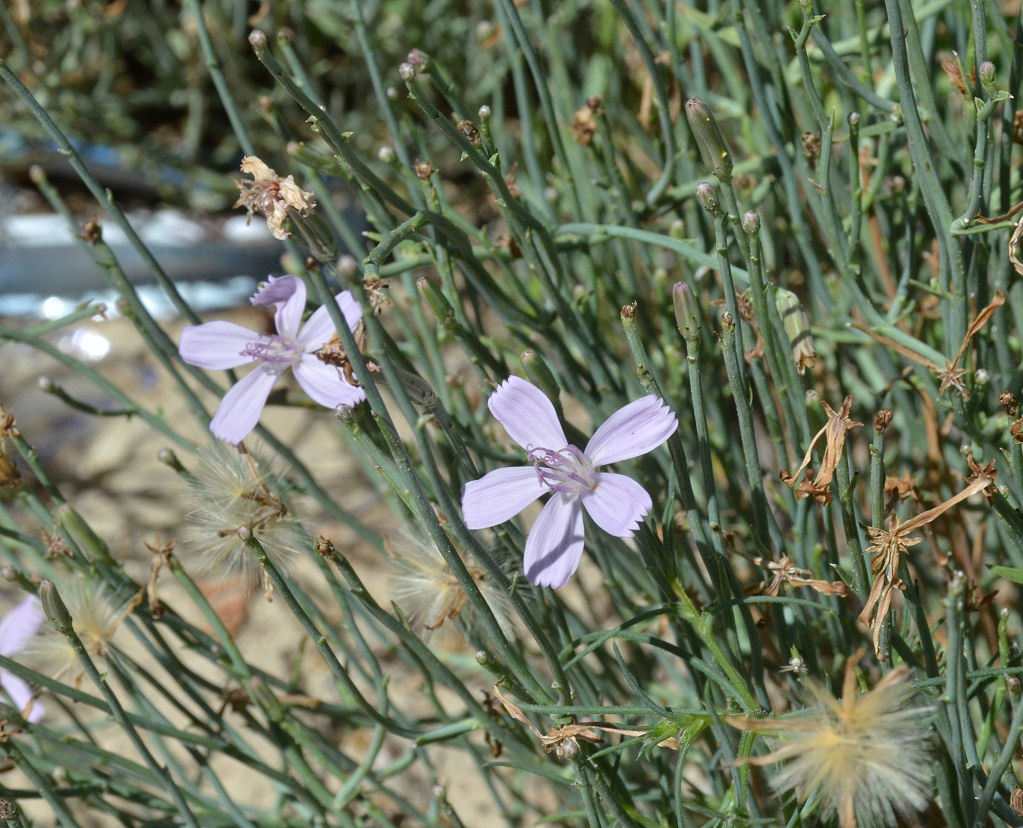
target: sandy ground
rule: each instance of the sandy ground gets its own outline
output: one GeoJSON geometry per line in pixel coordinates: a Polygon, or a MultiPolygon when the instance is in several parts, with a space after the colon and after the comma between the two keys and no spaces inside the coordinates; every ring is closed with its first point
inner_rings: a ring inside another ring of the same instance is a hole
{"type": "MultiPolygon", "coordinates": [[[[138,418],[97,418],[74,411],[38,387],[39,376],[48,376],[76,397],[105,408],[114,402],[52,359],[20,345],[4,345],[0,400],[15,417],[25,438],[35,446],[68,500],[86,519],[138,581],[144,583],[153,557],[144,545],[158,536],[165,541],[176,538],[187,505],[183,480],[156,457],[169,441],[138,418]]],[[[205,582],[204,588],[234,633],[241,650],[252,663],[277,674],[290,675],[300,649],[306,653],[301,662],[303,686],[312,694],[335,700],[328,671],[281,600],[269,603],[260,595],[247,598],[237,584],[205,582]]],[[[394,530],[394,518],[376,486],[368,481],[336,436],[337,426],[327,411],[267,407],[262,422],[275,430],[329,491],[344,491],[343,504],[369,526],[385,535],[394,530]]],[[[149,408],[163,410],[170,421],[181,425],[190,437],[204,440],[206,436],[186,411],[169,380],[126,320],[80,324],[110,342],[109,354],[91,364],[149,408]]],[[[440,748],[432,751],[439,773],[435,781],[413,767],[400,785],[403,795],[424,803],[438,783],[467,825],[491,825],[495,809],[470,760],[461,752],[440,748]]],[[[388,571],[377,554],[344,525],[324,520],[311,511],[305,518],[311,534],[325,533],[353,563],[375,597],[388,607],[388,571]]],[[[214,766],[230,789],[263,805],[271,804],[273,788],[237,761],[223,759],[214,766]]],[[[403,674],[399,665],[390,685],[395,696],[409,698],[419,691],[416,675],[403,674]]],[[[160,599],[187,612],[188,603],[167,574],[160,581],[160,599]]],[[[315,596],[326,595],[311,562],[293,573],[315,596]]],[[[358,760],[370,734],[357,732],[343,737],[342,747],[358,760]]],[[[458,635],[439,638],[432,646],[459,649],[462,660],[472,655],[458,635]]],[[[244,309],[232,317],[241,324],[258,328],[264,316],[244,309]]],[[[382,761],[394,760],[408,745],[396,739],[382,752],[382,761]]],[[[72,329],[54,339],[77,356],[72,329]]],[[[134,754],[118,732],[107,734],[130,755],[134,754]]],[[[47,809],[29,808],[29,813],[47,823],[47,809]]],[[[166,328],[176,342],[180,323],[171,323],[166,328]]],[[[188,552],[179,545],[176,551],[187,568],[188,552]]],[[[105,824],[82,814],[82,825],[105,824]]],[[[15,787],[13,773],[0,780],[15,787]]],[[[481,693],[488,683],[482,674],[478,682],[481,693]]],[[[182,451],[182,460],[188,465],[192,460],[182,451]]]]}

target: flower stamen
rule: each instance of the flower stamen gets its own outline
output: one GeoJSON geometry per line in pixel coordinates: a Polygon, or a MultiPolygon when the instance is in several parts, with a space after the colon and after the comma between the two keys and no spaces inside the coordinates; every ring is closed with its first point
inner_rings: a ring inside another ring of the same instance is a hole
{"type": "Polygon", "coordinates": [[[264,335],[261,341],[248,343],[239,354],[264,363],[281,366],[281,369],[297,365],[301,360],[304,350],[300,345],[279,335],[264,335]]]}
{"type": "Polygon", "coordinates": [[[530,447],[526,453],[536,469],[539,482],[552,491],[570,495],[578,495],[596,488],[599,482],[593,465],[584,452],[574,445],[570,444],[564,448],[557,451],[541,447],[530,447]]]}

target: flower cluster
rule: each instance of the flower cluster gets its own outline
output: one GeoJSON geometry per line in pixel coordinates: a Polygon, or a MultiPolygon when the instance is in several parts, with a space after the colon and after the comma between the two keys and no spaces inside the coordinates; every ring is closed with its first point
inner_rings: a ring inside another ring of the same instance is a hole
{"type": "MultiPolygon", "coordinates": [[[[319,307],[303,325],[302,316],[306,302],[306,287],[298,276],[270,277],[251,299],[252,304],[275,307],[276,334],[261,334],[229,321],[215,321],[187,327],[182,331],[179,350],[186,363],[209,369],[229,369],[256,362],[256,367],[226,393],[210,425],[213,434],[226,442],[237,444],[255,427],[271,390],[281,375],[291,368],[300,386],[317,403],[332,408],[342,405],[353,406],[365,398],[362,389],[351,383],[337,367],[324,363],[316,354],[331,338],[336,329],[326,306],[319,307]]],[[[334,297],[349,328],[354,331],[361,318],[362,309],[347,290],[334,297]]]]}
{"type": "Polygon", "coordinates": [[[525,450],[531,465],[497,469],[463,487],[462,495],[463,516],[469,529],[483,529],[507,521],[545,493],[552,493],[528,535],[524,552],[524,572],[532,584],[562,588],[579,566],[584,544],[583,509],[602,530],[618,537],[631,537],[653,504],[649,495],[640,484],[625,475],[597,471],[598,467],[646,454],[667,440],[678,426],[675,416],[659,397],[648,395],[617,410],[599,427],[583,450],[568,442],[551,401],[535,385],[512,375],[489,397],[488,408],[516,443],[525,450]]]}

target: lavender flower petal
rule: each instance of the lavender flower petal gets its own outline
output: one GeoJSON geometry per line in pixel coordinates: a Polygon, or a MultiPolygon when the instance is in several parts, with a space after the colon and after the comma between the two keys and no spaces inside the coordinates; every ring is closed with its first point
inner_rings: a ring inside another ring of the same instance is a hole
{"type": "Polygon", "coordinates": [[[277,333],[290,339],[295,337],[298,332],[306,302],[306,286],[298,276],[286,275],[279,277],[269,276],[267,282],[252,298],[251,303],[255,305],[275,305],[275,321],[277,333]]]}
{"type": "Polygon", "coordinates": [[[648,493],[638,482],[624,475],[613,473],[597,473],[598,483],[596,488],[582,495],[582,503],[589,515],[599,527],[613,536],[622,537],[632,537],[638,526],[652,506],[652,501],[648,493]]]}
{"type": "MultiPolygon", "coordinates": [[[[20,711],[24,710],[32,698],[32,691],[25,681],[9,672],[0,670],[0,685],[10,698],[13,705],[20,711]]],[[[31,723],[40,721],[45,713],[43,705],[37,702],[32,706],[32,710],[26,718],[31,723]]]]}
{"type": "MultiPolygon", "coordinates": [[[[299,333],[297,341],[302,344],[306,351],[316,350],[323,346],[335,332],[335,327],[328,310],[327,306],[320,306],[309,318],[299,333]]],[[[354,331],[362,315],[362,308],[348,290],[336,295],[335,299],[350,330],[354,331]]]]}
{"type": "Polygon", "coordinates": [[[564,586],[578,567],[582,554],[584,542],[582,509],[578,498],[555,494],[546,504],[528,534],[524,552],[524,571],[529,581],[539,586],[549,586],[556,589],[564,586]]]}
{"type": "Polygon", "coordinates": [[[668,439],[677,427],[677,421],[674,414],[658,396],[649,395],[632,402],[613,413],[597,430],[585,448],[585,452],[594,466],[600,466],[636,457],[649,452],[668,439]]]}
{"type": "Polygon", "coordinates": [[[513,440],[528,451],[533,448],[541,447],[556,451],[563,449],[568,443],[553,405],[540,389],[525,380],[513,375],[498,387],[488,400],[488,406],[492,414],[502,425],[513,440]]]}
{"type": "Polygon", "coordinates": [[[526,466],[496,469],[478,480],[465,484],[462,491],[462,501],[463,517],[468,529],[483,529],[502,523],[512,518],[548,490],[540,481],[535,468],[526,466]]]}
{"type": "Polygon", "coordinates": [[[259,334],[237,324],[225,321],[212,321],[199,325],[186,327],[182,330],[179,348],[182,359],[189,364],[208,369],[229,369],[252,362],[252,356],[242,355],[242,351],[250,344],[259,341],[259,334]]]}
{"type": "Polygon", "coordinates": [[[0,621],[0,655],[9,657],[21,649],[28,640],[36,633],[44,618],[41,605],[35,596],[29,596],[23,600],[0,621]]]}
{"type": "MultiPolygon", "coordinates": [[[[37,631],[44,620],[44,615],[38,599],[34,596],[29,596],[22,601],[0,621],[0,655],[10,657],[20,650],[37,631]]],[[[22,679],[6,671],[0,670],[0,684],[9,696],[12,702],[19,710],[23,710],[28,704],[32,697],[31,689],[22,679]]],[[[35,704],[27,720],[33,722],[39,721],[45,713],[41,704],[35,704]]]]}
{"type": "Polygon", "coordinates": [[[362,389],[350,384],[345,380],[337,367],[323,363],[312,354],[305,354],[294,368],[294,375],[299,384],[308,396],[319,404],[332,408],[342,405],[353,406],[365,399],[365,394],[362,389]]]}
{"type": "Polygon", "coordinates": [[[254,428],[257,423],[270,392],[278,377],[278,373],[271,368],[261,365],[244,377],[226,393],[210,425],[210,429],[215,436],[231,444],[237,444],[254,428]]]}

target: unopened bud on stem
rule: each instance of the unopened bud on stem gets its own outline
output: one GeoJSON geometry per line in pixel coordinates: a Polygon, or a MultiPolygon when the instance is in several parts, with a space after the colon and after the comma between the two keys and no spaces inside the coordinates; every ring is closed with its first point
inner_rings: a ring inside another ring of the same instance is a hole
{"type": "Polygon", "coordinates": [[[709,107],[698,96],[688,100],[685,106],[687,118],[704,162],[721,182],[730,182],[732,173],[732,163],[729,148],[717,124],[709,107]]]}
{"type": "Polygon", "coordinates": [[[533,350],[525,350],[520,356],[520,360],[528,379],[544,391],[548,398],[555,401],[559,399],[560,389],[556,380],[545,360],[533,350]]]}
{"type": "Polygon", "coordinates": [[[687,283],[679,281],[675,283],[672,289],[672,298],[677,328],[685,340],[689,341],[699,340],[702,322],[699,309],[693,292],[687,283]]]}
{"type": "Polygon", "coordinates": [[[720,216],[722,213],[718,191],[710,184],[706,182],[700,182],[696,188],[696,196],[698,201],[703,208],[712,215],[716,217],[720,216]]]}
{"type": "Polygon", "coordinates": [[[45,579],[40,582],[38,589],[38,594],[44,613],[48,619],[60,633],[67,634],[73,631],[73,622],[71,616],[52,581],[45,579]]]}

